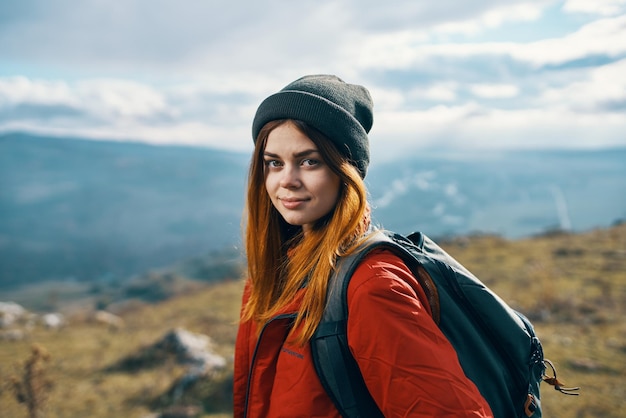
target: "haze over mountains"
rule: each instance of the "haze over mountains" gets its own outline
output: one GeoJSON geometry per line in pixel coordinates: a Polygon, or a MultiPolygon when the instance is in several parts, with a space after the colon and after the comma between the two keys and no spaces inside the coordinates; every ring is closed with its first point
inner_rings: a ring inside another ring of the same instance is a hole
{"type": "MultiPolygon", "coordinates": [[[[95,280],[120,277],[225,249],[240,249],[240,227],[249,155],[204,148],[151,146],[146,144],[37,137],[23,134],[0,135],[0,286],[11,286],[53,279],[95,280]]],[[[608,225],[626,217],[626,148],[590,151],[528,151],[467,155],[449,153],[417,152],[398,161],[371,165],[367,178],[375,223],[403,233],[419,229],[432,236],[480,232],[495,233],[512,238],[539,233],[554,228],[581,230],[608,225]]]]}

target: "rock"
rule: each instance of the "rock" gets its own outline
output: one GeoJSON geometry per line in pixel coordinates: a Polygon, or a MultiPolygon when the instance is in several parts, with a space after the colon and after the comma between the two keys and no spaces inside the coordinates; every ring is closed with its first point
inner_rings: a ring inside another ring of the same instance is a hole
{"type": "Polygon", "coordinates": [[[23,330],[19,329],[12,329],[10,330],[0,331],[0,341],[21,341],[25,339],[27,335],[23,330]]]}
{"type": "Polygon", "coordinates": [[[48,329],[59,329],[66,325],[66,321],[64,316],[60,313],[48,313],[41,316],[41,321],[44,326],[48,329]]]}
{"type": "Polygon", "coordinates": [[[168,333],[156,346],[171,352],[175,354],[180,362],[189,364],[188,370],[178,381],[172,391],[174,400],[179,399],[182,395],[187,387],[194,383],[200,378],[207,376],[212,376],[214,372],[223,369],[226,365],[226,361],[223,357],[213,353],[211,348],[212,344],[211,340],[207,335],[193,333],[181,328],[176,328],[168,333]]]}
{"type": "Polygon", "coordinates": [[[124,327],[124,320],[120,317],[107,311],[99,310],[94,313],[93,317],[93,321],[99,324],[107,326],[112,330],[118,330],[124,327]]]}
{"type": "Polygon", "coordinates": [[[202,410],[199,406],[186,405],[188,406],[182,405],[178,406],[173,406],[168,408],[159,414],[159,418],[193,418],[198,417],[202,414],[202,410]]]}
{"type": "Polygon", "coordinates": [[[196,367],[201,371],[207,371],[221,368],[225,366],[226,362],[224,358],[212,352],[212,341],[207,335],[193,333],[181,328],[176,328],[168,333],[157,345],[177,355],[180,362],[189,364],[196,367]]]}
{"type": "Polygon", "coordinates": [[[0,302],[0,328],[7,328],[13,325],[25,316],[28,312],[22,306],[14,302],[8,301],[10,302],[0,302]]]}

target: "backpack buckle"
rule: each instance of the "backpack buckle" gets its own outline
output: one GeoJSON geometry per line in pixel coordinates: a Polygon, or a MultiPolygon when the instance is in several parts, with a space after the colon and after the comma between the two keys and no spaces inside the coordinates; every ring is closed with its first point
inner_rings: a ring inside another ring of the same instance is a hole
{"type": "Polygon", "coordinates": [[[524,411],[527,417],[532,417],[537,409],[537,403],[536,399],[533,394],[528,393],[530,394],[527,395],[527,399],[524,406],[524,411]]]}

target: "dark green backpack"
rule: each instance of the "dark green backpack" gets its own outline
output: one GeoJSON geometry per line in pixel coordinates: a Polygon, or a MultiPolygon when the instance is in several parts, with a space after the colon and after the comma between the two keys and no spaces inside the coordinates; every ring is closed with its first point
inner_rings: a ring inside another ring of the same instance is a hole
{"type": "Polygon", "coordinates": [[[544,358],[541,344],[527,318],[510,307],[464,267],[426,236],[418,232],[405,237],[394,233],[377,231],[356,251],[349,256],[341,258],[329,284],[327,305],[323,317],[311,342],[313,360],[322,384],[343,417],[379,417],[383,416],[368,392],[358,367],[348,348],[346,331],[347,317],[347,289],[350,278],[361,260],[372,250],[383,248],[393,252],[403,259],[420,283],[428,297],[435,321],[456,350],[464,372],[476,385],[490,406],[496,418],[541,417],[540,384],[544,380],[563,393],[571,394],[579,388],[563,388],[551,363],[544,358]],[[552,377],[545,375],[547,365],[551,369],[552,377]]]}

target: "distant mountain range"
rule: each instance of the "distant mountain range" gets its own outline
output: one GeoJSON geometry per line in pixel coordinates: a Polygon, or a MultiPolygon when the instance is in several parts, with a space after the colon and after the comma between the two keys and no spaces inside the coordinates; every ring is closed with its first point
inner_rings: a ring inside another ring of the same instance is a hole
{"type": "MultiPolygon", "coordinates": [[[[249,155],[206,148],[155,146],[136,143],[38,137],[24,134],[0,135],[0,286],[13,286],[53,279],[99,280],[114,279],[228,248],[240,248],[241,238],[240,228],[249,155]]],[[[419,229],[432,236],[465,234],[475,232],[499,234],[511,238],[534,234],[553,228],[581,230],[608,225],[626,217],[626,152],[626,148],[594,151],[530,151],[456,155],[452,153],[420,152],[396,161],[371,165],[367,178],[375,223],[403,233],[419,229]]]]}
{"type": "Polygon", "coordinates": [[[581,231],[626,219],[626,148],[597,150],[567,150],[515,151],[467,154],[441,153],[428,153],[412,155],[402,160],[373,168],[367,178],[377,217],[386,228],[406,232],[417,228],[433,236],[475,233],[492,233],[511,238],[523,237],[554,229],[581,231]]]}

